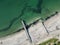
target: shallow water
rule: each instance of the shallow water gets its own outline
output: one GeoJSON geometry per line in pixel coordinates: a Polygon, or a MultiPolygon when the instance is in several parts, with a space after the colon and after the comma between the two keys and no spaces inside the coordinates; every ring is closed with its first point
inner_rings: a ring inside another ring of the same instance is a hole
{"type": "Polygon", "coordinates": [[[40,0],[0,0],[0,37],[3,36],[10,34],[16,31],[22,27],[21,20],[20,20],[21,18],[26,21],[27,24],[30,24],[31,22],[35,21],[36,19],[42,17],[44,20],[47,16],[50,16],[54,12],[58,11],[58,12],[60,11],[60,0],[42,0],[41,2],[40,0]],[[26,9],[23,8],[25,7],[25,3],[27,6],[26,6],[26,9]],[[20,16],[21,14],[22,16],[20,16]],[[39,5],[39,4],[41,4],[39,5]],[[41,9],[39,10],[39,9],[41,9]],[[40,2],[39,1],[40,1],[40,2]],[[26,3],[27,3],[27,4],[26,3]],[[24,10],[23,9],[24,9],[24,10]],[[23,10],[23,11],[22,10],[23,10]],[[39,12],[40,11],[40,12],[39,12]]]}

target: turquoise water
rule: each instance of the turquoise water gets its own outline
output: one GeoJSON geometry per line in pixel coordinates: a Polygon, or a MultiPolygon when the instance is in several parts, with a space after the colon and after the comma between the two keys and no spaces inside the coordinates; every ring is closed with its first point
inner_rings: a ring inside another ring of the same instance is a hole
{"type": "Polygon", "coordinates": [[[20,18],[24,19],[25,20],[27,24],[29,24],[36,20],[38,18],[42,17],[44,19],[48,16],[49,16],[54,12],[58,11],[59,13],[60,9],[60,0],[42,0],[42,4],[41,2],[39,3],[39,0],[0,0],[0,37],[3,36],[10,34],[14,32],[15,32],[22,27],[21,21],[20,18]],[[34,12],[33,9],[34,9],[38,8],[37,7],[38,2],[40,5],[39,4],[39,8],[41,8],[41,12],[39,13],[36,12],[38,11],[34,12]],[[24,8],[26,6],[24,5],[27,5],[25,10],[24,8]],[[24,9],[24,11],[22,11],[23,9],[24,9]],[[28,4],[26,4],[26,3],[27,3],[28,4]],[[29,9],[30,9],[30,10],[29,11],[29,9]],[[23,12],[23,15],[22,13],[23,12]],[[20,16],[21,15],[23,16],[20,16]],[[9,28],[9,26],[10,26],[10,27],[9,28]]]}

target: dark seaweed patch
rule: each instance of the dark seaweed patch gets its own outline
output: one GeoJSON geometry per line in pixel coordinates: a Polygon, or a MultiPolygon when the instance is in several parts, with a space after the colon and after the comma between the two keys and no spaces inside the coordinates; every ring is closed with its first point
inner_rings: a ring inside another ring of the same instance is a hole
{"type": "Polygon", "coordinates": [[[31,6],[29,7],[29,11],[32,11],[36,13],[41,13],[42,9],[42,6],[43,0],[38,0],[38,2],[36,6],[36,8],[31,8],[31,6]]]}

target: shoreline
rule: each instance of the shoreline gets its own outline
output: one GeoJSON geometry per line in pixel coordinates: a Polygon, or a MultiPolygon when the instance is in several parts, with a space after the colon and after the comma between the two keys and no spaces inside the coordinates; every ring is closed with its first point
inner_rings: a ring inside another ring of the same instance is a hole
{"type": "MultiPolygon", "coordinates": [[[[17,30],[17,31],[12,33],[5,36],[0,37],[1,38],[7,37],[8,36],[13,35],[22,31],[23,30],[24,30],[23,26],[21,29],[17,30]]],[[[37,19],[33,22],[28,25],[25,26],[29,29],[31,26],[32,25],[33,25],[37,24],[40,19],[39,17],[38,19],[37,19]]],[[[50,16],[46,18],[44,22],[45,22],[54,16],[58,14],[58,11],[56,14],[56,12],[50,16]]]]}
{"type": "MultiPolygon", "coordinates": [[[[11,35],[9,35],[5,37],[0,38],[0,41],[2,41],[3,42],[3,45],[4,45],[4,43],[7,43],[8,44],[9,41],[9,45],[11,43],[13,44],[13,43],[16,43],[16,41],[21,41],[19,39],[21,39],[23,43],[24,38],[26,38],[26,35],[24,30],[21,31],[11,35]],[[24,36],[25,36],[25,37],[24,36]],[[17,40],[18,39],[18,40],[17,40]],[[10,41],[11,41],[11,42],[10,41]],[[12,43],[13,42],[13,43],[12,43]]],[[[34,36],[35,33],[34,32],[38,30],[38,32],[41,32],[43,29],[41,29],[42,25],[40,26],[41,21],[40,20],[36,24],[33,24],[29,27],[29,31],[32,31],[30,32],[31,35],[34,36]],[[40,28],[39,27],[40,27],[40,28]],[[39,29],[38,29],[39,28],[39,29]],[[37,30],[36,29],[37,29],[37,30]],[[35,30],[35,31],[34,30],[35,30]],[[33,32],[34,31],[34,32],[33,32]],[[33,32],[33,33],[32,32],[33,32]],[[32,33],[32,34],[31,33],[32,33]]],[[[58,14],[57,15],[51,18],[51,20],[56,18],[56,16],[58,17],[58,15],[60,15],[60,13],[58,14]]],[[[50,19],[46,21],[46,24],[51,21],[49,21],[50,19]]],[[[44,36],[46,33],[44,32],[45,30],[43,32],[43,35],[42,36],[44,36]],[[45,33],[45,34],[44,34],[45,33]]],[[[41,41],[39,43],[42,41],[43,42],[43,40],[40,39],[41,41]]],[[[50,35],[47,38],[52,35],[50,35]]],[[[58,33],[59,31],[57,31],[58,33]]],[[[54,33],[56,33],[55,31],[54,33]]],[[[36,35],[39,36],[39,35],[36,35]]],[[[33,38],[35,40],[35,39],[33,38]]],[[[37,32],[36,32],[37,33],[37,32]]],[[[41,36],[40,37],[41,37],[41,36]]],[[[53,37],[53,36],[52,36],[53,37]]],[[[27,43],[28,43],[28,42],[27,43]]]]}

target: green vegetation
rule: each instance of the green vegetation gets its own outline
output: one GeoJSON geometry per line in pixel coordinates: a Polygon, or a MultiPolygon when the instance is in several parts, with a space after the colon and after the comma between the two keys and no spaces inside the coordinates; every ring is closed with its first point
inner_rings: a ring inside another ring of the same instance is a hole
{"type": "Polygon", "coordinates": [[[48,40],[47,41],[40,44],[38,45],[45,45],[49,43],[57,43],[55,42],[59,39],[53,38],[48,40]]]}
{"type": "Polygon", "coordinates": [[[59,12],[60,10],[60,0],[0,0],[0,37],[2,37],[13,33],[17,31],[22,28],[21,19],[20,21],[21,18],[26,21],[27,25],[33,22],[37,19],[41,17],[41,18],[45,19],[46,17],[50,16],[57,11],[59,12]],[[26,8],[26,9],[25,10],[25,8],[26,8]]]}

